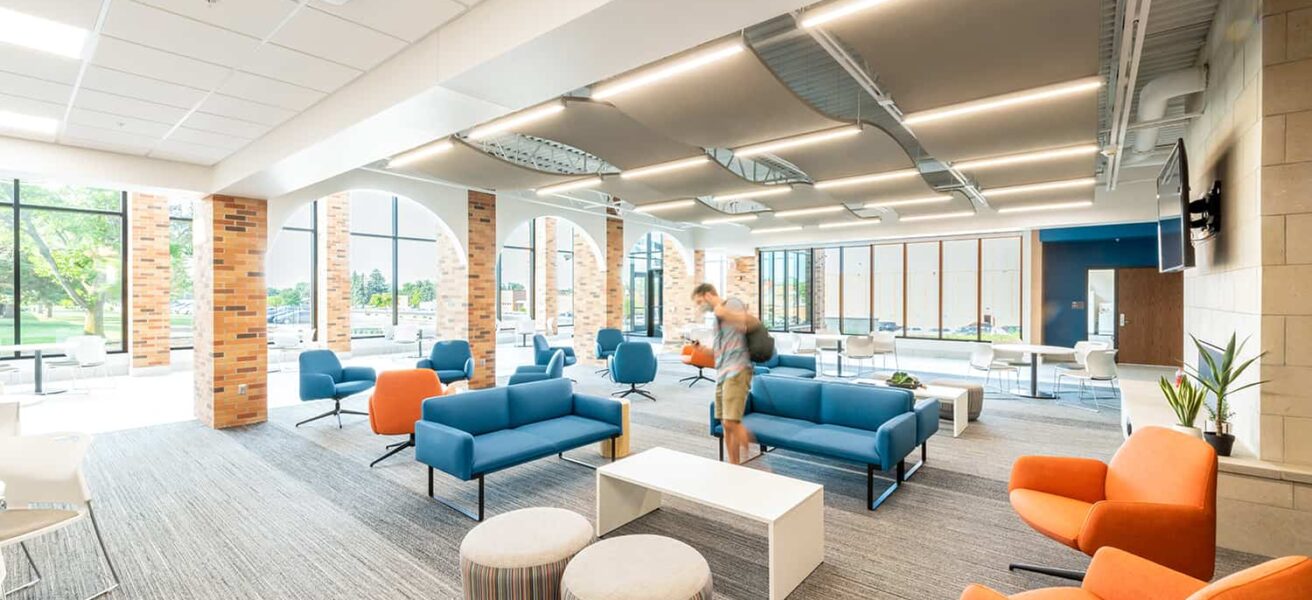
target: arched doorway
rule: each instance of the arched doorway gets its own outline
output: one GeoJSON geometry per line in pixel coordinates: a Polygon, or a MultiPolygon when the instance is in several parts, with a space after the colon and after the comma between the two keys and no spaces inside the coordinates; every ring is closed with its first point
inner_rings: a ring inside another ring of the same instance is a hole
{"type": "Polygon", "coordinates": [[[497,319],[499,323],[499,342],[505,343],[515,339],[513,332],[521,321],[532,321],[535,331],[551,336],[569,337],[578,321],[593,321],[578,313],[588,308],[575,303],[576,291],[599,279],[598,268],[600,261],[595,243],[582,227],[570,220],[554,216],[540,216],[524,222],[512,230],[501,245],[497,263],[497,319]]]}

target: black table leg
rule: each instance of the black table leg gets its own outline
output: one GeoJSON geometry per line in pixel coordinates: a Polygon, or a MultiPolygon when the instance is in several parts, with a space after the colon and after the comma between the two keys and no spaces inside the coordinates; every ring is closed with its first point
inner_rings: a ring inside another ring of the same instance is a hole
{"type": "Polygon", "coordinates": [[[1031,371],[1030,394],[1033,397],[1038,397],[1038,393],[1037,384],[1039,376],[1039,355],[1036,353],[1031,353],[1031,371]]]}

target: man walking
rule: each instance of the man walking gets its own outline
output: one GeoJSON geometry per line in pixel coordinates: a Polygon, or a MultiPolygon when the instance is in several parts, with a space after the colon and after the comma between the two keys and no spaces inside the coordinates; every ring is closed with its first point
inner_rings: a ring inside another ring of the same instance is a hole
{"type": "Polygon", "coordinates": [[[755,319],[747,312],[745,304],[735,298],[721,298],[713,285],[704,282],[693,289],[692,300],[705,312],[713,312],[718,320],[713,349],[716,361],[717,379],[715,402],[715,415],[722,423],[724,430],[724,439],[730,464],[740,464],[751,439],[751,433],[742,424],[748,392],[753,374],[753,366],[751,362],[746,339],[746,332],[755,319]]]}

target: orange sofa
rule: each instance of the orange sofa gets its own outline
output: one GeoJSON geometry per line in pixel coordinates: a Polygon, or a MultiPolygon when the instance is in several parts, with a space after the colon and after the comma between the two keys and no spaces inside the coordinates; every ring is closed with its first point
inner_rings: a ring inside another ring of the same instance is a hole
{"type": "Polygon", "coordinates": [[[716,382],[713,378],[707,377],[703,374],[703,370],[708,368],[715,369],[715,357],[712,348],[698,344],[689,344],[682,347],[682,363],[698,368],[697,374],[680,379],[679,383],[687,383],[691,387],[701,380],[716,382]]]}
{"type": "MultiPolygon", "coordinates": [[[[1135,431],[1107,464],[1093,459],[1037,456],[1023,456],[1014,463],[1009,486],[1010,501],[1018,516],[1035,530],[1070,547],[1091,555],[1101,548],[1111,545],[1203,581],[1212,578],[1215,556],[1217,458],[1213,449],[1201,440],[1165,428],[1147,427],[1135,431]]],[[[1079,580],[1081,573],[1060,569],[1014,564],[1012,570],[1026,570],[1079,580]]]]}
{"type": "Polygon", "coordinates": [[[1009,598],[1020,600],[1291,600],[1312,598],[1312,560],[1305,556],[1291,556],[1272,560],[1224,578],[1210,584],[1113,547],[1105,547],[1096,551],[1087,575],[1080,588],[1045,588],[1007,596],[981,585],[972,585],[963,592],[960,600],[1001,600],[1009,598]]]}
{"type": "Polygon", "coordinates": [[[444,388],[435,371],[428,369],[405,369],[407,370],[384,371],[378,375],[373,394],[369,401],[369,418],[372,430],[378,435],[408,435],[408,440],[387,446],[388,452],[371,463],[371,467],[406,448],[414,446],[415,423],[421,418],[422,403],[425,399],[455,392],[456,388],[444,388]]]}

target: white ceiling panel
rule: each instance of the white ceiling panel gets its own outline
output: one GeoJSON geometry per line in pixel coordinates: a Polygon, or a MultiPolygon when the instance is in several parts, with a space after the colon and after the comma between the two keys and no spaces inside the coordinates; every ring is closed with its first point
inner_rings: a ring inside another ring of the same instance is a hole
{"type": "Polygon", "coordinates": [[[141,155],[149,151],[158,140],[148,136],[140,136],[118,131],[112,131],[74,123],[69,123],[60,138],[60,142],[83,147],[141,155]]]}
{"type": "MultiPolygon", "coordinates": [[[[203,0],[135,0],[135,1],[213,25],[261,39],[270,34],[279,23],[296,8],[297,3],[291,0],[222,0],[212,4],[203,0]]],[[[124,0],[115,0],[116,4],[124,0]]]]}
{"type": "Polygon", "coordinates": [[[47,19],[88,30],[93,29],[101,7],[102,0],[4,0],[3,4],[5,8],[30,15],[47,19]]]}
{"type": "Polygon", "coordinates": [[[208,165],[212,165],[230,154],[229,150],[184,142],[176,140],[164,140],[150,153],[151,157],[208,165]]]}
{"type": "Polygon", "coordinates": [[[74,108],[69,114],[69,122],[114,131],[121,131],[133,134],[157,137],[161,137],[167,133],[172,126],[170,124],[105,113],[86,109],[74,108]]]}
{"type": "Polygon", "coordinates": [[[80,65],[79,61],[47,53],[0,43],[0,70],[72,85],[76,80],[80,65]]]}
{"type": "MultiPolygon", "coordinates": [[[[316,10],[324,11],[411,42],[415,42],[433,30],[461,13],[465,8],[458,3],[448,0],[354,0],[339,7],[322,2],[312,2],[309,7],[316,10]]],[[[466,1],[471,6],[478,2],[466,1]]]]}
{"type": "Polygon", "coordinates": [[[91,89],[188,109],[204,97],[205,91],[193,88],[96,66],[88,66],[82,84],[85,89],[91,89]]]}
{"type": "Polygon", "coordinates": [[[92,63],[114,69],[201,89],[209,89],[220,83],[228,72],[228,68],[111,37],[101,36],[92,63]]]}
{"type": "Polygon", "coordinates": [[[238,71],[219,88],[218,92],[231,96],[243,98],[292,110],[303,110],[327,96],[322,92],[249,73],[238,71]]]}
{"type": "Polygon", "coordinates": [[[198,111],[268,125],[276,125],[297,114],[293,111],[248,101],[220,94],[213,94],[202,103],[198,111]]]}
{"type": "Polygon", "coordinates": [[[190,128],[212,132],[228,134],[240,138],[252,139],[257,138],[268,132],[272,127],[238,119],[234,119],[197,111],[185,120],[184,125],[190,128]]]}
{"type": "Polygon", "coordinates": [[[80,90],[75,102],[76,107],[107,113],[167,123],[175,123],[186,115],[187,109],[136,99],[84,88],[80,90]]]}
{"type": "Polygon", "coordinates": [[[185,127],[179,127],[168,139],[173,140],[226,149],[234,151],[248,144],[252,140],[185,127]]]}
{"type": "MultiPolygon", "coordinates": [[[[406,46],[406,42],[398,38],[384,34],[332,15],[312,10],[303,10],[283,27],[272,39],[274,43],[359,69],[368,70],[406,46]]],[[[395,7],[388,7],[388,11],[395,11],[395,7]]]]}
{"type": "MultiPolygon", "coordinates": [[[[118,0],[112,7],[103,29],[105,35],[133,41],[159,49],[225,66],[236,66],[247,63],[251,58],[258,44],[257,39],[129,0],[118,0]]],[[[194,4],[203,5],[203,1],[198,1],[194,4]]]]}
{"type": "Polygon", "coordinates": [[[66,103],[72,91],[72,86],[60,83],[56,83],[40,79],[0,71],[0,90],[7,94],[55,103],[66,103]]]}
{"type": "Polygon", "coordinates": [[[62,119],[64,112],[64,105],[0,93],[0,110],[8,111],[32,116],[62,119]]]}
{"type": "Polygon", "coordinates": [[[337,89],[359,75],[361,71],[273,44],[267,44],[259,48],[252,60],[243,65],[242,70],[281,80],[320,91],[329,92],[337,89]]]}

